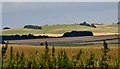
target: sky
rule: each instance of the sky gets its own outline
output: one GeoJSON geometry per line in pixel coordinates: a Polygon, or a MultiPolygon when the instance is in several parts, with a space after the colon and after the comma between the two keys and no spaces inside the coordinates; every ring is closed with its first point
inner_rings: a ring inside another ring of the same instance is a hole
{"type": "Polygon", "coordinates": [[[102,23],[111,24],[117,22],[118,22],[118,3],[116,2],[3,2],[2,5],[2,27],[6,27],[7,26],[13,28],[20,28],[24,26],[25,25],[31,24],[34,25],[44,25],[49,24],[47,25],[58,24],[67,24],[80,23],[85,21],[89,23],[102,23]]]}
{"type": "Polygon", "coordinates": [[[0,0],[3,2],[118,2],[120,0],[0,0]]]}

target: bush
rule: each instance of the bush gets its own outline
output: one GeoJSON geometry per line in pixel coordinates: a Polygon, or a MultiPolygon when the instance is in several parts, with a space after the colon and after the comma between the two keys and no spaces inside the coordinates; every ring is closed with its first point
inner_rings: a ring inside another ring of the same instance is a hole
{"type": "Polygon", "coordinates": [[[33,29],[42,29],[42,27],[33,25],[25,25],[24,28],[33,29]]]}
{"type": "Polygon", "coordinates": [[[10,29],[10,27],[4,27],[3,30],[8,29],[10,29]]]}
{"type": "Polygon", "coordinates": [[[92,27],[96,28],[97,27],[93,24],[95,23],[91,24],[91,28],[92,27]]]}
{"type": "Polygon", "coordinates": [[[85,22],[81,23],[80,24],[80,25],[87,26],[91,27],[89,26],[91,25],[85,22]]]}
{"type": "Polygon", "coordinates": [[[96,27],[93,22],[91,25],[85,22],[82,23],[80,23],[80,25],[85,26],[96,28],[96,27]]]}

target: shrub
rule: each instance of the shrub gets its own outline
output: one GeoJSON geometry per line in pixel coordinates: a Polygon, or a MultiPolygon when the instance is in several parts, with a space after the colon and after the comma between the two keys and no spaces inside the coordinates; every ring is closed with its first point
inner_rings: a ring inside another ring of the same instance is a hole
{"type": "Polygon", "coordinates": [[[8,29],[10,29],[10,27],[4,27],[3,30],[8,29]]]}
{"type": "Polygon", "coordinates": [[[33,25],[25,25],[24,28],[33,29],[42,29],[42,27],[33,25]]]}
{"type": "Polygon", "coordinates": [[[91,25],[89,23],[83,22],[84,23],[80,23],[80,25],[85,26],[96,28],[96,27],[93,22],[91,25]]]}

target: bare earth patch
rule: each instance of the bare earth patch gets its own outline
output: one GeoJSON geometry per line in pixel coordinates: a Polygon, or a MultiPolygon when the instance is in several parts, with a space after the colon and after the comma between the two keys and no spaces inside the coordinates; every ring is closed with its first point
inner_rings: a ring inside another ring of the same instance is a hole
{"type": "Polygon", "coordinates": [[[59,37],[63,35],[64,34],[33,34],[36,36],[40,36],[38,35],[44,36],[48,36],[55,37],[59,37]]]}
{"type": "Polygon", "coordinates": [[[118,35],[118,33],[92,33],[96,36],[103,35],[118,35]]]}

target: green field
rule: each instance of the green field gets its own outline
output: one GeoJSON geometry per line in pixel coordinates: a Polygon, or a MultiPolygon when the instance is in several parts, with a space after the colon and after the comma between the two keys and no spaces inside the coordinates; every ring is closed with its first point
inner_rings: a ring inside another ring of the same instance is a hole
{"type": "Polygon", "coordinates": [[[3,35],[11,35],[20,34],[18,35],[26,34],[30,34],[28,33],[33,34],[45,34],[43,33],[48,34],[62,34],[66,32],[75,30],[76,31],[92,31],[94,33],[118,33],[118,25],[116,24],[110,24],[112,25],[108,24],[103,24],[105,25],[98,25],[96,26],[97,28],[90,27],[77,25],[54,25],[44,26],[40,26],[43,28],[38,30],[33,29],[29,29],[19,28],[15,28],[7,30],[1,30],[3,35]]]}

